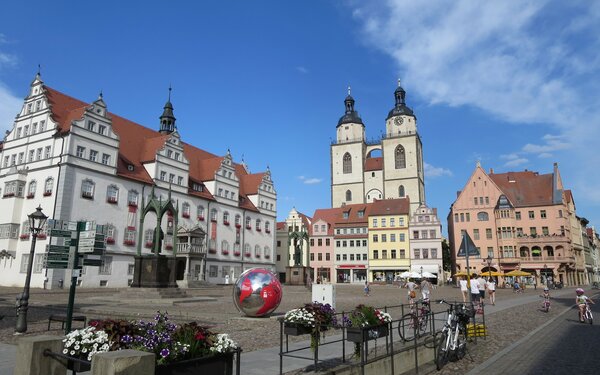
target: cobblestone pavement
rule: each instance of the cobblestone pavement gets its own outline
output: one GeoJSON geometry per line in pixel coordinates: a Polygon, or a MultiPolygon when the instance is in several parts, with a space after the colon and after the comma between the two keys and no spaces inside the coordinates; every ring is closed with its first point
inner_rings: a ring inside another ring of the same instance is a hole
{"type": "MultiPolygon", "coordinates": [[[[301,306],[310,300],[310,293],[306,288],[294,286],[284,286],[284,298],[273,317],[258,319],[243,317],[232,304],[232,291],[230,286],[186,290],[191,297],[203,297],[210,299],[199,302],[183,303],[179,300],[148,301],[140,300],[128,300],[126,304],[118,298],[118,289],[78,289],[76,300],[76,312],[82,312],[89,318],[152,318],[157,310],[168,311],[175,321],[184,322],[193,320],[212,325],[215,331],[229,333],[242,347],[245,353],[279,346],[279,324],[276,318],[282,316],[287,310],[301,306]]],[[[560,309],[555,307],[548,313],[539,312],[541,301],[538,291],[529,290],[523,295],[517,295],[508,290],[497,291],[497,304],[486,308],[486,321],[489,337],[470,345],[473,362],[467,359],[447,365],[439,374],[466,373],[545,322],[558,314],[560,309]]],[[[337,311],[350,311],[358,304],[363,303],[380,307],[395,305],[406,301],[406,291],[390,285],[373,285],[371,296],[363,296],[361,285],[338,285],[336,289],[337,311]]],[[[52,313],[64,313],[67,305],[68,290],[50,291],[32,290],[28,318],[29,324],[28,335],[46,334],[48,316],[52,313]]],[[[14,306],[15,296],[22,291],[17,288],[0,288],[0,315],[6,315],[0,322],[0,343],[16,344],[16,338],[13,334],[15,325],[14,306]]],[[[462,298],[457,288],[445,286],[433,290],[432,299],[444,298],[454,300],[462,298]]],[[[402,316],[402,310],[396,307],[388,310],[396,320],[402,316]]],[[[50,333],[61,335],[60,324],[56,323],[50,333]]],[[[555,294],[568,294],[568,303],[572,302],[572,291],[563,290],[555,294]]],[[[444,305],[433,305],[434,309],[444,310],[444,305]]],[[[290,342],[301,341],[302,337],[290,338],[290,342]]],[[[73,327],[78,327],[79,322],[75,322],[73,327]]],[[[554,304],[560,303],[558,298],[554,304]]]]}

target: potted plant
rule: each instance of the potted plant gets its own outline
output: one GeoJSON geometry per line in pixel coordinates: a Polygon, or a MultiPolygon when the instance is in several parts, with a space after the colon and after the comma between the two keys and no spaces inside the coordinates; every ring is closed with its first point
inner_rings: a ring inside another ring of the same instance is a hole
{"type": "Polygon", "coordinates": [[[311,334],[311,347],[314,351],[320,340],[320,333],[329,329],[329,327],[336,325],[335,310],[328,304],[324,304],[317,302],[313,302],[301,308],[291,310],[286,313],[284,317],[284,334],[295,336],[306,334],[311,334]]]}
{"type": "Polygon", "coordinates": [[[361,304],[356,307],[345,319],[344,324],[347,334],[347,339],[358,344],[365,341],[374,340],[380,337],[388,336],[389,332],[389,325],[392,321],[391,315],[375,308],[361,304]]]}

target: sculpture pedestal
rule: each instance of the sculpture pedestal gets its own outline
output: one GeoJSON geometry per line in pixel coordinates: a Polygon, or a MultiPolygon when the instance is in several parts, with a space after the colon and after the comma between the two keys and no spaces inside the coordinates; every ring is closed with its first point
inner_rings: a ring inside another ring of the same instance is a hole
{"type": "Polygon", "coordinates": [[[135,256],[134,277],[131,287],[138,288],[177,288],[176,277],[176,258],[162,255],[150,255],[148,256],[135,256]]]}
{"type": "Polygon", "coordinates": [[[308,268],[303,266],[287,266],[286,269],[286,280],[288,285],[306,285],[307,283],[306,277],[308,268]]]}

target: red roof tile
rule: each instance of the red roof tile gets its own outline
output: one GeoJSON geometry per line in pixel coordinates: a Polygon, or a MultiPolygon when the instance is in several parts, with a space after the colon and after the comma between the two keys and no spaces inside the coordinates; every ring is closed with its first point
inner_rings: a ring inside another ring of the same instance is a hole
{"type": "Polygon", "coordinates": [[[552,194],[553,190],[553,174],[548,174],[540,175],[536,172],[528,171],[511,172],[495,174],[490,172],[489,176],[493,181],[508,198],[514,207],[549,205],[553,204],[552,194]]]}
{"type": "Polygon", "coordinates": [[[410,202],[408,198],[396,198],[398,199],[393,199],[375,200],[372,204],[370,215],[374,216],[383,215],[408,214],[410,213],[410,202]]]}
{"type": "Polygon", "coordinates": [[[381,157],[372,157],[366,159],[364,169],[365,167],[365,171],[370,171],[383,170],[383,158],[381,157]]]}

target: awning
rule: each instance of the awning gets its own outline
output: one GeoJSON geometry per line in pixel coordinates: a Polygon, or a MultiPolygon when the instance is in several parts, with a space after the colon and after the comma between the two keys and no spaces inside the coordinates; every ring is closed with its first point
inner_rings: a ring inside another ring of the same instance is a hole
{"type": "Polygon", "coordinates": [[[366,267],[366,265],[340,265],[336,267],[342,269],[365,269],[366,267]]]}
{"type": "Polygon", "coordinates": [[[428,272],[432,273],[437,274],[439,273],[439,269],[438,265],[430,264],[418,264],[414,265],[411,265],[411,271],[415,272],[420,273],[421,269],[423,266],[422,270],[428,272]]]}

